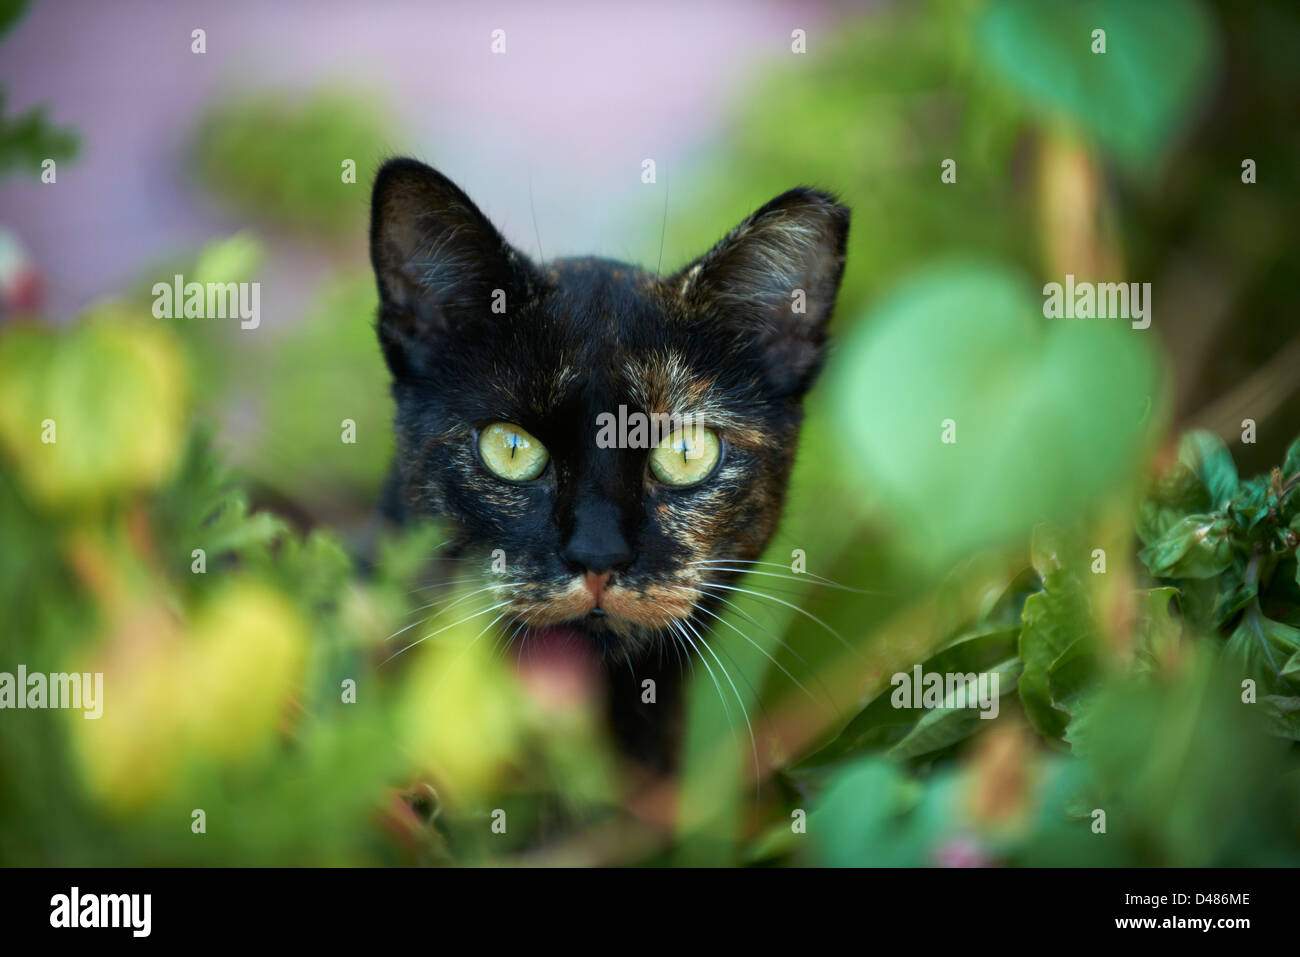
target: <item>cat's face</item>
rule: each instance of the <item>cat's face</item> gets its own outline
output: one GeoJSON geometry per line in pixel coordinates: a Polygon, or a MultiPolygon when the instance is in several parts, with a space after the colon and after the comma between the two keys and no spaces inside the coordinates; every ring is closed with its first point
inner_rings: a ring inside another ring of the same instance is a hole
{"type": "Polygon", "coordinates": [[[843,268],[849,212],[824,194],[802,188],[782,195],[755,213],[701,259],[671,277],[604,260],[572,259],[537,265],[509,246],[462,192],[437,172],[412,160],[395,160],[381,169],[374,190],[371,249],[381,296],[379,338],[395,380],[398,494],[405,514],[442,516],[457,528],[462,554],[497,563],[495,597],[504,621],[528,628],[576,631],[608,654],[640,654],[659,641],[683,641],[708,627],[740,560],[756,558],[776,530],[797,441],[801,399],[823,361],[826,327],[843,268]]]}

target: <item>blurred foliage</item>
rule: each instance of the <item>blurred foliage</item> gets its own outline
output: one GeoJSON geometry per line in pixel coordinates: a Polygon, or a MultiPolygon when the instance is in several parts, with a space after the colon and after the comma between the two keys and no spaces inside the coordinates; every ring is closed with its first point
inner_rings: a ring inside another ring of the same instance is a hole
{"type": "Polygon", "coordinates": [[[35,176],[40,176],[42,162],[47,159],[62,160],[75,158],[79,147],[79,139],[70,130],[52,125],[44,107],[34,107],[17,116],[5,116],[5,94],[0,90],[0,176],[20,168],[35,176]]]}
{"type": "MultiPolygon", "coordinates": [[[[236,321],[180,320],[176,328],[184,347],[201,413],[220,425],[218,446],[267,497],[307,513],[369,509],[392,457],[391,402],[388,392],[388,374],[376,344],[373,323],[378,300],[371,273],[358,270],[332,278],[320,288],[299,317],[276,316],[263,302],[263,323],[256,329],[242,329],[236,321]],[[343,443],[345,419],[355,424],[353,443],[343,443]]],[[[266,245],[255,233],[246,231],[208,244],[189,260],[154,267],[149,276],[183,275],[187,281],[223,283],[253,281],[266,270],[266,245]]]]}
{"type": "Polygon", "coordinates": [[[1026,516],[1059,517],[1073,513],[1126,473],[1144,443],[1157,383],[1152,352],[1122,324],[1047,322],[1029,283],[995,264],[939,265],[911,279],[883,301],[845,339],[832,387],[845,442],[864,481],[884,497],[889,515],[907,529],[907,541],[919,555],[941,566],[978,545],[1021,530],[1026,516]],[[882,415],[862,415],[862,409],[890,410],[882,415]]]}
{"type": "MultiPolygon", "coordinates": [[[[1295,596],[1296,541],[1291,491],[1300,483],[1300,440],[1281,469],[1241,484],[1222,444],[1201,432],[1184,438],[1181,458],[1142,504],[1143,523],[1156,541],[1141,556],[1159,579],[1124,602],[1132,619],[1119,630],[1107,626],[1106,595],[1094,583],[1107,572],[1067,529],[1041,526],[1035,532],[1032,569],[1018,575],[986,613],[919,666],[924,674],[999,673],[1002,696],[1015,689],[1019,708],[1008,699],[965,763],[950,762],[955,746],[984,729],[978,710],[952,700],[920,709],[894,703],[894,690],[882,691],[836,738],[789,772],[803,798],[814,803],[808,822],[814,859],[833,864],[882,864],[1188,866],[1295,863],[1300,860],[1300,766],[1296,761],[1300,691],[1300,608],[1289,604],[1289,624],[1264,617],[1255,588],[1243,599],[1241,574],[1295,596]],[[1177,509],[1217,502],[1228,517],[1220,534],[1211,516],[1190,516],[1201,533],[1189,545],[1177,509]],[[1214,625],[1227,643],[1210,641],[1198,608],[1214,609],[1214,625]],[[1025,724],[1046,742],[1064,741],[1068,754],[1035,743],[1025,724]],[[1211,581],[1213,596],[1183,590],[1211,581]],[[1259,555],[1271,554],[1270,572],[1260,573],[1259,555]],[[1192,549],[1223,559],[1192,561],[1192,549]]],[[[768,855],[809,851],[789,839],[786,824],[761,847],[768,855]]]]}
{"type": "Polygon", "coordinates": [[[163,326],[104,320],[99,311],[61,334],[13,325],[0,338],[6,396],[0,514],[6,540],[0,565],[6,658],[33,671],[103,673],[103,716],[35,710],[8,711],[0,749],[0,859],[5,863],[396,863],[445,859],[451,847],[463,863],[488,853],[486,846],[442,836],[397,796],[414,781],[435,797],[439,821],[469,826],[507,809],[511,828],[492,853],[514,848],[574,803],[594,817],[611,799],[603,739],[587,703],[533,703],[483,642],[482,609],[425,642],[427,609],[471,596],[420,582],[439,530],[420,528],[382,541],[368,573],[326,532],[299,537],[265,512],[250,512],[243,492],[200,434],[156,442],[156,430],[187,415],[180,345],[163,326]],[[56,404],[40,405],[54,368],[80,374],[56,404]],[[89,371],[81,362],[88,349],[117,356],[123,342],[134,349],[89,371]],[[408,642],[414,665],[401,671],[382,665],[408,642]],[[54,441],[44,442],[40,411],[56,417],[54,441]],[[206,812],[207,832],[190,832],[195,808],[206,812]],[[129,360],[138,353],[152,358],[162,377],[129,360]]]}
{"type": "Polygon", "coordinates": [[[246,216],[312,233],[330,235],[361,234],[367,214],[367,188],[383,158],[384,145],[392,138],[388,123],[372,100],[344,90],[320,90],[304,100],[293,100],[278,91],[244,93],[221,102],[203,117],[193,145],[194,164],[201,181],[246,216]],[[355,165],[351,182],[344,181],[344,163],[350,159],[355,165]]]}
{"type": "Polygon", "coordinates": [[[991,69],[1013,86],[1026,102],[1041,110],[1049,122],[1060,114],[1081,126],[1120,162],[1140,169],[1162,159],[1206,84],[1213,37],[1207,12],[1198,4],[1177,0],[1147,0],[1139,5],[1117,0],[1052,5],[1025,0],[1009,0],[988,5],[977,26],[979,44],[991,69]]]}
{"type": "MultiPolygon", "coordinates": [[[[723,626],[712,639],[766,681],[752,700],[775,717],[766,729],[782,762],[795,765],[785,810],[808,808],[830,766],[860,759],[867,769],[839,781],[846,814],[878,815],[879,842],[853,843],[841,829],[812,842],[822,851],[785,858],[780,851],[803,843],[781,815],[756,850],[742,846],[744,804],[719,801],[745,778],[745,759],[719,761],[715,740],[729,724],[708,681],[696,685],[685,811],[691,863],[734,856],[846,863],[987,863],[996,862],[1073,863],[1067,832],[1088,843],[1090,823],[1068,817],[1078,784],[1052,785],[1053,844],[1028,830],[1014,846],[957,837],[951,853],[938,854],[956,790],[981,760],[981,721],[967,709],[938,708],[920,717],[891,707],[885,676],[924,661],[926,670],[997,670],[1018,699],[997,722],[1027,724],[1045,743],[1019,745],[1027,763],[1042,749],[1072,782],[1087,780],[1087,768],[1058,754],[1095,683],[1150,672],[1206,626],[1181,624],[1197,600],[1184,581],[1139,581],[1131,521],[1147,460],[1158,451],[1170,421],[1224,397],[1201,386],[1205,366],[1230,357],[1238,379],[1260,372],[1253,405],[1224,405],[1215,422],[1233,430],[1246,415],[1259,421],[1261,444],[1242,448],[1260,469],[1278,461],[1300,422],[1280,347],[1294,336],[1281,263],[1300,238],[1259,205],[1300,200],[1289,155],[1297,146],[1294,126],[1279,122],[1277,89],[1295,89],[1295,75],[1276,54],[1278,31],[1296,35],[1295,9],[1269,3],[1207,5],[1190,0],[1144,4],[939,0],[891,5],[815,40],[826,47],[770,66],[756,81],[687,203],[673,203],[665,259],[708,245],[716,223],[737,220],[761,198],[803,181],[834,188],[854,211],[846,277],[837,312],[839,343],[825,391],[813,397],[784,534],[765,558],[790,568],[793,547],[807,553],[809,572],[872,589],[869,596],[751,577],[745,587],[772,591],[819,619],[847,629],[858,654],[845,656],[816,621],[750,597],[729,619],[780,662],[770,667],[723,626]],[[1150,278],[1162,299],[1150,331],[1135,331],[1122,322],[1045,322],[1037,288],[1068,273],[1097,279],[1150,278]],[[816,721],[790,729],[788,672],[816,676],[866,707],[812,757],[799,761],[800,750],[817,741],[816,721]],[[1266,197],[1241,181],[1242,158],[1260,154],[1276,176],[1266,197]],[[878,806],[894,780],[909,796],[912,818],[878,806]],[[1032,568],[1022,571],[1014,543],[1041,522],[1032,568]],[[918,843],[895,854],[885,842],[910,825],[918,843]],[[1087,556],[1100,547],[1109,558],[1107,574],[1093,574],[1087,556]],[[1107,29],[1107,53],[1091,53],[1094,28],[1107,29]],[[1052,538],[1070,542],[1070,560],[1052,559],[1052,538]],[[956,159],[956,183],[940,181],[947,158],[956,159]],[[940,442],[945,419],[956,423],[956,443],[940,442]]],[[[1216,860],[1297,860],[1294,812],[1259,794],[1260,832],[1250,844],[1226,848],[1216,860]]],[[[1162,847],[1160,854],[1098,838],[1079,859],[1113,863],[1195,861],[1191,848],[1162,847]]],[[[1267,754],[1274,775],[1295,774],[1273,745],[1250,736],[1261,722],[1242,718],[1225,750],[1267,754]]],[[[1286,705],[1262,699],[1259,716],[1286,705]]],[[[1125,827],[1123,842],[1146,839],[1125,827]]]]}
{"type": "Polygon", "coordinates": [[[1193,432],[1183,439],[1178,460],[1160,479],[1139,513],[1138,531],[1146,545],[1139,555],[1152,574],[1168,581],[1186,595],[1185,606],[1199,629],[1228,636],[1225,652],[1257,685],[1262,708],[1273,718],[1277,733],[1300,741],[1300,566],[1297,562],[1297,547],[1300,543],[1300,439],[1291,446],[1283,463],[1266,474],[1239,481],[1233,458],[1221,441],[1209,433],[1193,432]]]}
{"type": "MultiPolygon", "coordinates": [[[[16,169],[24,169],[34,176],[40,176],[42,162],[47,159],[62,160],[75,158],[79,148],[79,139],[73,131],[52,125],[44,107],[34,107],[17,116],[6,115],[4,90],[0,89],[0,177],[16,169]]],[[[28,0],[0,0],[0,40],[21,20],[29,5],[28,0]]]]}
{"type": "MultiPolygon", "coordinates": [[[[1046,283],[1072,271],[1078,278],[1151,280],[1160,297],[1150,334],[1169,352],[1174,391],[1164,399],[1180,420],[1205,414],[1233,388],[1267,368],[1266,378],[1213,419],[1222,435],[1248,414],[1261,425],[1259,444],[1242,449],[1254,471],[1275,462],[1300,421],[1300,393],[1278,353],[1297,335],[1288,311],[1300,222],[1282,212],[1300,205],[1300,125],[1283,120],[1300,97],[1300,74],[1291,67],[1288,39],[1300,33],[1300,7],[1275,0],[1038,3],[1018,0],[922,0],[892,4],[818,34],[808,55],[775,59],[754,75],[714,150],[692,170],[690,196],[683,202],[678,175],[669,212],[663,263],[679,262],[714,241],[718,224],[738,221],[764,199],[801,182],[831,188],[854,210],[846,274],[836,321],[840,331],[869,321],[863,309],[938,260],[980,258],[1046,283]],[[1249,186],[1241,182],[1242,161],[1249,156],[1268,174],[1249,186]],[[1091,29],[1107,28],[1107,54],[1092,54],[1091,29]],[[956,183],[941,184],[941,162],[956,159],[956,183]]],[[[660,241],[657,221],[641,246],[654,264],[660,241]]]]}
{"type": "Polygon", "coordinates": [[[0,0],[0,35],[7,33],[24,14],[30,5],[29,0],[0,0]]]}
{"type": "Polygon", "coordinates": [[[182,357],[172,338],[156,326],[144,326],[117,304],[96,310],[64,341],[33,325],[16,326],[0,345],[0,444],[8,451],[34,495],[51,504],[74,506],[119,492],[153,485],[165,476],[183,441],[187,400],[182,357]],[[76,414],[89,407],[97,413],[93,418],[76,414]],[[153,410],[153,415],[141,416],[141,409],[153,410]]]}
{"type": "Polygon", "coordinates": [[[1237,704],[1233,687],[1218,674],[1202,649],[1155,681],[1122,677],[1105,686],[1071,727],[1071,756],[1036,751],[1023,728],[1010,723],[989,731],[965,766],[942,765],[919,777],[884,757],[860,757],[832,774],[808,822],[810,860],[833,865],[948,866],[1294,866],[1300,854],[1300,823],[1295,810],[1300,794],[1300,778],[1280,747],[1266,745],[1258,715],[1237,704]]]}
{"type": "MultiPolygon", "coordinates": [[[[1281,397],[1257,413],[1260,443],[1236,450],[1197,430],[1169,449],[1185,418],[1285,353],[1295,229],[1297,126],[1276,120],[1295,100],[1292,6],[1163,0],[1052,5],[1011,0],[932,0],[888,6],[812,39],[817,50],[754,74],[717,151],[700,165],[689,202],[672,204],[666,258],[708,247],[719,229],[798,181],[834,187],[855,212],[829,381],[811,397],[784,529],[710,634],[710,670],[696,665],[681,781],[647,783],[609,752],[596,703],[536,693],[491,651],[492,609],[457,572],[428,565],[443,537],[435,527],[380,535],[365,520],[391,451],[386,376],[373,338],[374,289],[362,256],[366,186],[391,133],[366,100],[330,90],[294,101],[275,91],[239,94],[206,113],[191,151],[197,178],[249,228],[141,272],[142,286],[60,332],[17,324],[0,333],[0,600],[7,660],[36,671],[103,670],[105,717],[14,710],[0,739],[0,862],[53,864],[427,864],[1252,865],[1300,863],[1297,523],[1297,411],[1281,397]],[[330,275],[299,316],[269,306],[257,331],[226,321],[138,322],[155,278],[232,282],[264,276],[285,243],[333,241],[330,275]],[[1112,320],[1044,321],[1036,289],[1065,274],[1151,280],[1160,291],[1150,331],[1112,320]],[[997,673],[997,718],[949,700],[895,708],[892,675],[997,673]],[[1259,184],[1240,183],[1242,156],[1260,161],[1259,184]],[[1107,29],[1107,54],[1090,53],[1095,27],[1107,29]],[[957,182],[940,182],[943,159],[957,158],[957,182]],[[357,184],[341,181],[342,159],[357,160],[357,184]],[[342,419],[357,423],[357,445],[340,441],[342,419]],[[206,810],[207,833],[190,831],[194,808],[206,810]],[[956,443],[941,442],[943,419],[956,422],[956,443]]],[[[1230,402],[1218,416],[1234,430],[1241,416],[1230,402]]]]}
{"type": "MultiPolygon", "coordinates": [[[[376,347],[372,324],[378,305],[373,279],[364,261],[349,255],[346,269],[338,270],[302,315],[268,314],[266,328],[249,332],[231,324],[198,323],[184,327],[205,410],[221,422],[220,445],[277,502],[316,516],[368,509],[387,469],[392,449],[387,372],[376,347]],[[355,424],[355,444],[341,445],[345,419],[355,424]]],[[[218,103],[203,117],[191,148],[198,180],[234,210],[263,224],[264,230],[288,227],[311,241],[335,240],[357,245],[364,236],[370,184],[392,136],[389,121],[366,98],[339,87],[287,99],[279,92],[245,92],[218,103]],[[356,165],[345,178],[344,161],[356,165]]],[[[266,258],[264,234],[247,231],[209,245],[183,270],[184,262],[171,265],[196,281],[243,281],[274,266],[266,258]]]]}

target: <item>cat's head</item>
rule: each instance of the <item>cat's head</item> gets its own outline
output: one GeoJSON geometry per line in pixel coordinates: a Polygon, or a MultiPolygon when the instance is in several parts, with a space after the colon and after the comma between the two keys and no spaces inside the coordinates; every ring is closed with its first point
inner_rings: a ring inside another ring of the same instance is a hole
{"type": "Polygon", "coordinates": [[[827,327],[843,270],[850,212],[825,193],[800,187],[759,208],[702,257],[667,277],[608,260],[568,259],[538,264],[510,245],[462,191],[438,172],[414,160],[398,159],[380,169],[372,198],[371,255],[381,296],[378,330],[396,401],[397,494],[406,515],[440,515],[458,530],[461,554],[481,558],[486,569],[496,549],[495,600],[506,623],[582,634],[607,654],[621,655],[687,637],[722,600],[738,562],[758,557],[776,529],[796,448],[802,399],[824,360],[827,327]]]}

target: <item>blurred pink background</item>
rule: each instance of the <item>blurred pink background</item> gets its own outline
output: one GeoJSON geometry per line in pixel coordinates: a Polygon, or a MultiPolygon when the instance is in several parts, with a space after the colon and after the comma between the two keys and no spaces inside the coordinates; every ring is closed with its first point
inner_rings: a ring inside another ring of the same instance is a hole
{"type": "MultiPolygon", "coordinates": [[[[641,188],[641,161],[653,157],[671,199],[674,173],[685,176],[692,157],[726,134],[725,111],[746,75],[769,58],[788,57],[791,30],[804,28],[812,48],[837,9],[827,2],[536,3],[320,2],[182,4],[150,0],[109,3],[39,2],[3,43],[0,73],[11,114],[45,102],[55,123],[76,130],[83,144],[77,160],[59,164],[57,184],[43,185],[33,176],[11,175],[0,188],[0,224],[16,233],[45,282],[45,314],[64,319],[136,277],[141,264],[242,228],[188,181],[184,152],[204,108],[233,89],[278,87],[295,92],[335,81],[377,101],[409,136],[401,142],[373,143],[374,156],[409,153],[436,165],[459,183],[522,249],[537,252],[529,192],[545,256],[581,253],[653,260],[655,251],[629,248],[629,226],[658,225],[663,214],[662,194],[641,188]],[[205,29],[207,53],[191,53],[191,30],[205,29]],[[507,54],[490,53],[491,33],[506,30],[507,54]]],[[[332,267],[314,248],[276,243],[268,267],[277,277],[263,306],[270,314],[292,314],[301,295],[332,267]]],[[[357,184],[357,202],[366,203],[368,184],[357,184]]]]}

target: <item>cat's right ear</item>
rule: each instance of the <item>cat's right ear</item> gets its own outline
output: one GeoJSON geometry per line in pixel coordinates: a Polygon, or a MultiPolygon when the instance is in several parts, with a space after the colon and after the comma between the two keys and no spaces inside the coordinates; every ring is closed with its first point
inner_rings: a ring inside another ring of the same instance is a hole
{"type": "Polygon", "coordinates": [[[378,332],[384,356],[395,378],[423,375],[440,340],[472,320],[490,313],[495,302],[507,308],[529,296],[538,277],[526,257],[514,250],[467,196],[444,175],[416,160],[403,158],[387,161],[377,174],[372,195],[370,249],[380,300],[378,332]]]}

